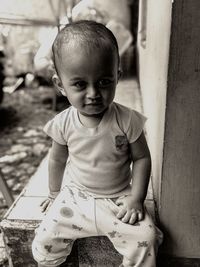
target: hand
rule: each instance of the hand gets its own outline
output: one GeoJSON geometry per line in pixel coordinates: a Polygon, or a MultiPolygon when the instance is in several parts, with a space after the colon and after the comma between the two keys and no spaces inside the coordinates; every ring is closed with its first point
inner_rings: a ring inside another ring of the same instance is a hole
{"type": "Polygon", "coordinates": [[[48,196],[48,198],[41,202],[40,207],[41,207],[41,211],[44,213],[47,212],[50,207],[54,201],[59,192],[50,192],[48,196]]]}
{"type": "Polygon", "coordinates": [[[124,197],[119,198],[116,200],[116,204],[120,207],[120,209],[117,215],[117,218],[121,220],[122,222],[132,224],[132,225],[139,221],[143,220],[144,216],[144,212],[143,203],[139,201],[136,201],[134,200],[132,195],[129,195],[124,197]]]}

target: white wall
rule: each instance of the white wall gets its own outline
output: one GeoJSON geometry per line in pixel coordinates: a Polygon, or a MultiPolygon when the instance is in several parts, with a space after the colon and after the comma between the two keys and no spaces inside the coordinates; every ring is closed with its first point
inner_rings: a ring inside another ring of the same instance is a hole
{"type": "Polygon", "coordinates": [[[156,197],[159,198],[160,185],[162,162],[163,146],[166,99],[167,81],[168,69],[169,47],[170,40],[171,18],[171,11],[172,3],[168,0],[140,0],[140,7],[138,37],[138,52],[139,78],[143,101],[144,114],[149,118],[146,125],[147,129],[148,142],[149,144],[152,157],[152,163],[153,177],[154,181],[153,185],[156,191],[156,197]]]}

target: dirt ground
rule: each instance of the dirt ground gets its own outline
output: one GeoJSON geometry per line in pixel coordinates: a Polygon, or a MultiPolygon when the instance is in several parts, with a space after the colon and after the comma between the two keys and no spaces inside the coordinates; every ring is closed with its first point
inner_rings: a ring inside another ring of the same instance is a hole
{"type": "MultiPolygon", "coordinates": [[[[43,132],[43,126],[49,119],[55,115],[56,111],[53,111],[52,106],[53,89],[49,87],[40,86],[34,89],[28,88],[22,88],[16,91],[12,94],[5,94],[3,102],[0,105],[0,169],[15,199],[27,183],[36,170],[42,159],[46,154],[51,144],[50,140],[43,132]]],[[[0,220],[7,209],[5,200],[3,197],[2,192],[0,192],[0,220]]],[[[57,110],[61,110],[66,107],[63,99],[59,98],[57,102],[57,110]]]]}

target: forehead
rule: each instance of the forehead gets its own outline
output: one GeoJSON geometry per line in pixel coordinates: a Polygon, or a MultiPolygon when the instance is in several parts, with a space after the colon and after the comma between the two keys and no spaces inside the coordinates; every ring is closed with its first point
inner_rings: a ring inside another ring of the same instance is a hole
{"type": "Polygon", "coordinates": [[[59,55],[62,50],[63,46],[65,49],[65,47],[71,49],[75,47],[75,48],[79,46],[83,47],[86,51],[90,52],[96,48],[108,49],[116,52],[116,56],[118,57],[118,46],[115,39],[108,35],[109,34],[104,34],[98,35],[98,33],[90,32],[82,32],[78,31],[80,32],[66,32],[58,34],[53,46],[53,50],[54,54],[59,55]]]}
{"type": "Polygon", "coordinates": [[[81,67],[87,68],[92,67],[97,67],[101,68],[106,65],[107,65],[113,68],[115,64],[116,65],[118,66],[118,62],[117,53],[115,50],[108,46],[109,47],[101,47],[89,45],[77,42],[75,41],[77,40],[72,40],[66,44],[62,44],[62,46],[60,50],[60,56],[59,60],[60,64],[59,65],[63,68],[67,69],[65,68],[81,67]]]}
{"type": "Polygon", "coordinates": [[[70,50],[77,49],[77,50],[81,48],[80,47],[86,51],[84,52],[88,52],[90,53],[98,49],[101,50],[106,50],[115,51],[117,56],[118,52],[117,48],[110,38],[100,38],[102,37],[96,38],[86,38],[83,33],[82,35],[71,36],[66,42],[63,38],[63,41],[60,42],[60,47],[57,48],[61,51],[64,48],[66,52],[67,48],[70,50]]]}

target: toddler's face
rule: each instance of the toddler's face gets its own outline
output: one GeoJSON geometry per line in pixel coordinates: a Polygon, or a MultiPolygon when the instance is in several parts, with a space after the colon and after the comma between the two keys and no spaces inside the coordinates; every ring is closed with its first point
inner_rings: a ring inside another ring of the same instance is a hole
{"type": "Polygon", "coordinates": [[[85,52],[85,49],[79,45],[78,50],[76,45],[75,47],[71,47],[71,50],[64,47],[62,49],[62,58],[59,71],[60,77],[62,83],[63,89],[62,93],[67,96],[70,103],[83,115],[88,116],[92,116],[99,115],[103,114],[114,98],[116,85],[117,85],[119,72],[118,67],[118,60],[116,55],[112,52],[97,48],[89,53],[85,52]]]}

